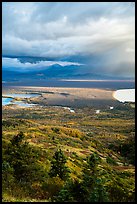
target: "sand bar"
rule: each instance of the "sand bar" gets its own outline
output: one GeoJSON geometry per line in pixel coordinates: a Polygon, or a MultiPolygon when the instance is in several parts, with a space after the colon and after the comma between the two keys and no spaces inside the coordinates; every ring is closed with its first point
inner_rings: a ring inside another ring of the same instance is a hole
{"type": "Polygon", "coordinates": [[[113,96],[113,90],[102,89],[92,88],[73,88],[53,87],[41,87],[23,86],[13,87],[9,90],[6,90],[6,92],[12,91],[13,92],[36,92],[41,94],[41,96],[33,99],[32,102],[33,103],[34,101],[39,103],[42,105],[57,105],[73,107],[77,107],[92,106],[99,107],[101,106],[105,108],[107,106],[114,106],[118,104],[119,103],[113,96]]]}

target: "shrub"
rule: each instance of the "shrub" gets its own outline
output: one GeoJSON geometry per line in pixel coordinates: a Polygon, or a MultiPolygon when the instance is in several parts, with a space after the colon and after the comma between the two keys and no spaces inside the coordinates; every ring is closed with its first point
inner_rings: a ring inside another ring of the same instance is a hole
{"type": "Polygon", "coordinates": [[[117,162],[111,157],[107,156],[106,161],[108,164],[117,165],[117,162]]]}
{"type": "Polygon", "coordinates": [[[46,199],[52,198],[57,195],[63,186],[64,182],[62,179],[57,176],[55,177],[49,178],[48,177],[44,183],[43,181],[42,188],[45,198],[48,198],[46,199]]]}

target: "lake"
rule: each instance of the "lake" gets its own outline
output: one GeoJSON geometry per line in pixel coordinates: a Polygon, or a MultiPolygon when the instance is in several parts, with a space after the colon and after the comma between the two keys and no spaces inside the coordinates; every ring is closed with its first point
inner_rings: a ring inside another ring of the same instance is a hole
{"type": "Polygon", "coordinates": [[[131,89],[135,88],[135,81],[133,80],[82,80],[84,81],[78,80],[50,80],[44,79],[46,80],[42,80],[30,81],[32,80],[26,81],[11,82],[9,83],[7,82],[3,84],[4,87],[9,86],[34,86],[41,87],[61,87],[68,88],[66,87],[75,88],[90,88],[115,89],[115,90],[120,89],[126,89],[130,88],[131,89]]]}
{"type": "Polygon", "coordinates": [[[12,102],[13,98],[8,98],[4,97],[3,99],[2,97],[2,106],[5,106],[10,104],[17,105],[23,107],[31,107],[35,105],[36,104],[29,104],[22,101],[16,101],[12,102]]]}
{"type": "Polygon", "coordinates": [[[38,94],[37,94],[33,93],[35,94],[31,93],[33,94],[27,93],[29,94],[25,93],[27,94],[7,94],[2,96],[2,106],[9,105],[9,104],[13,104],[18,105],[24,107],[31,107],[35,105],[36,104],[29,104],[22,101],[16,101],[12,102],[13,99],[17,97],[18,98],[23,98],[21,99],[26,98],[30,98],[35,97],[40,95],[38,94]]]}
{"type": "Polygon", "coordinates": [[[13,99],[11,98],[2,98],[2,106],[4,106],[10,104],[13,99]]]}
{"type": "Polygon", "coordinates": [[[113,97],[119,101],[122,102],[135,102],[135,89],[121,89],[123,90],[118,90],[113,93],[113,97]]]}

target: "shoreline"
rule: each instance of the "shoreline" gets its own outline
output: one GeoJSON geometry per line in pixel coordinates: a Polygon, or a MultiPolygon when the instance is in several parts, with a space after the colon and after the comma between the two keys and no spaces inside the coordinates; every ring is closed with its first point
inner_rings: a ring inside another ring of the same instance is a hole
{"type": "MultiPolygon", "coordinates": [[[[6,87],[5,91],[3,88],[3,92],[7,92],[11,91],[15,93],[21,92],[24,91],[28,92],[31,91],[43,93],[51,94],[51,93],[55,94],[57,93],[66,95],[66,96],[70,94],[68,93],[77,93],[81,97],[80,92],[84,94],[82,96],[86,95],[87,97],[92,98],[97,97],[102,98],[104,97],[103,94],[105,94],[105,99],[107,93],[107,97],[113,99],[113,95],[112,97],[113,92],[117,91],[116,89],[100,88],[79,88],[73,87],[75,88],[69,87],[46,87],[40,86],[42,87],[34,86],[11,86],[7,87],[6,87]],[[62,93],[59,92],[62,91],[62,93]]],[[[5,95],[7,94],[3,93],[1,94],[5,95]]]]}
{"type": "MultiPolygon", "coordinates": [[[[39,94],[39,96],[28,99],[30,102],[36,104],[46,106],[65,106],[74,108],[79,107],[93,107],[102,108],[120,105],[123,102],[135,102],[128,99],[130,99],[130,92],[128,93],[127,98],[128,100],[123,101],[121,90],[128,90],[128,89],[116,89],[98,88],[84,88],[60,87],[46,87],[40,86],[42,87],[34,86],[6,86],[6,87],[2,89],[2,95],[6,97],[6,94],[10,93],[15,94],[33,94],[35,91],[35,94],[39,94]],[[121,92],[120,97],[122,98],[117,97],[117,93],[121,92]]],[[[129,89],[130,90],[135,90],[130,88],[129,89]]]]}
{"type": "Polygon", "coordinates": [[[32,86],[34,87],[26,86],[12,86],[5,89],[5,92],[3,88],[2,94],[5,95],[10,92],[11,93],[18,93],[23,94],[24,92],[31,93],[36,92],[40,94],[40,96],[35,98],[35,97],[30,99],[31,103],[36,103],[40,105],[49,106],[61,106],[59,105],[64,106],[75,108],[73,107],[96,107],[100,108],[100,107],[104,108],[106,107],[118,105],[120,103],[113,96],[113,94],[114,90],[110,90],[102,88],[103,89],[97,88],[80,88],[52,87],[40,87],[32,86]]]}

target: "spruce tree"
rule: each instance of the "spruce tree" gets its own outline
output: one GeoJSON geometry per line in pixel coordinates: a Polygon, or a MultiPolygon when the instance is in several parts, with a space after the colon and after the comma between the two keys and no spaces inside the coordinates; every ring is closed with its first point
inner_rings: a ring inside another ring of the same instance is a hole
{"type": "Polygon", "coordinates": [[[100,172],[98,168],[98,166],[101,162],[101,158],[99,156],[97,152],[92,153],[87,159],[87,163],[86,167],[83,171],[83,179],[82,186],[85,191],[85,193],[83,195],[83,201],[86,202],[106,202],[110,199],[108,199],[108,194],[104,186],[104,179],[102,179],[100,172]]]}
{"type": "Polygon", "coordinates": [[[51,162],[51,168],[49,174],[52,178],[53,177],[59,176],[62,180],[66,180],[67,179],[69,175],[68,173],[70,172],[68,168],[69,167],[65,167],[67,166],[65,165],[67,161],[66,158],[61,149],[60,149],[56,151],[53,157],[53,160],[51,162]]]}
{"type": "Polygon", "coordinates": [[[36,157],[30,145],[23,139],[25,139],[25,135],[21,132],[18,133],[18,134],[14,136],[10,142],[11,142],[8,146],[8,147],[5,153],[7,156],[7,162],[9,162],[10,166],[13,167],[14,173],[15,179],[21,182],[29,182],[33,180],[35,180],[36,176],[37,165],[36,162],[36,157]]]}

